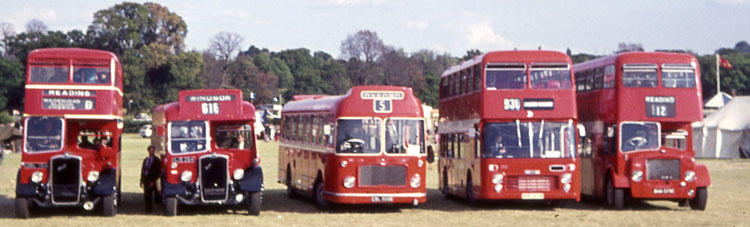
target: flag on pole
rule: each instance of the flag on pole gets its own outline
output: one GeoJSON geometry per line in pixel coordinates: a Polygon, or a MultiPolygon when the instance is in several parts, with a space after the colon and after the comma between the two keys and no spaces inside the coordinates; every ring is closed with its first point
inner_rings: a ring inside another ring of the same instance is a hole
{"type": "Polygon", "coordinates": [[[726,59],[719,56],[720,62],[720,67],[730,69],[732,69],[732,66],[730,62],[726,59]]]}

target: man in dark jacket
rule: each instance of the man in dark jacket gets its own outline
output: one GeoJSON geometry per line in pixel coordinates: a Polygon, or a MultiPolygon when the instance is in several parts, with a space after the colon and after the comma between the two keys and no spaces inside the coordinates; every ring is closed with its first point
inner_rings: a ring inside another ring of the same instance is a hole
{"type": "Polygon", "coordinates": [[[140,185],[144,191],[144,199],[146,212],[150,213],[153,209],[153,195],[156,191],[156,180],[160,177],[161,166],[160,159],[155,156],[155,147],[151,144],[147,149],[150,155],[144,159],[142,166],[141,172],[140,185]]]}

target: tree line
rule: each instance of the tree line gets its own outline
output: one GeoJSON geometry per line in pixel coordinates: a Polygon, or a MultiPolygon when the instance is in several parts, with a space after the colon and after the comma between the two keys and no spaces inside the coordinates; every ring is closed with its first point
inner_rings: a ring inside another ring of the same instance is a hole
{"type": "MultiPolygon", "coordinates": [[[[28,54],[34,49],[52,47],[76,47],[106,50],[115,53],[119,58],[123,68],[126,106],[129,114],[148,112],[157,105],[177,100],[179,90],[194,89],[235,88],[243,90],[244,100],[251,100],[256,104],[285,102],[300,94],[344,94],[351,86],[364,85],[394,85],[413,87],[415,94],[426,104],[437,107],[438,99],[439,77],[444,70],[458,62],[482,54],[478,49],[468,50],[464,56],[458,57],[430,50],[421,50],[409,53],[400,48],[386,44],[374,31],[363,30],[350,34],[341,41],[339,58],[328,53],[301,48],[282,50],[277,52],[251,45],[246,50],[241,47],[244,38],[233,32],[219,32],[210,41],[210,47],[205,50],[186,50],[184,40],[187,34],[187,25],[181,17],[164,6],[154,3],[133,3],[125,2],[96,12],[91,23],[85,30],[59,31],[50,31],[43,22],[35,19],[28,22],[24,32],[17,33],[9,23],[0,22],[2,57],[0,61],[0,109],[22,109],[25,65],[28,54]]],[[[733,91],[738,95],[750,95],[750,46],[743,40],[733,48],[722,48],[716,51],[733,64],[733,69],[722,69],[722,91],[733,91]]],[[[715,60],[713,55],[700,56],[690,51],[676,50],[662,50],[690,53],[698,57],[701,66],[704,97],[708,98],[715,94],[715,60]]],[[[568,48],[567,52],[576,63],[600,57],[584,53],[572,54],[568,48]]],[[[621,43],[618,51],[643,51],[642,45],[621,43]]]]}

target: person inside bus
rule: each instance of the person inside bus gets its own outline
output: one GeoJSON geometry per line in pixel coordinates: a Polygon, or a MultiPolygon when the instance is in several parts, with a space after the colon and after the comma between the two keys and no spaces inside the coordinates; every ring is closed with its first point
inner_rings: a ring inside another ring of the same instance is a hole
{"type": "Polygon", "coordinates": [[[142,164],[140,183],[140,187],[143,188],[144,194],[144,201],[145,209],[147,213],[151,213],[153,210],[153,196],[156,191],[156,180],[160,177],[161,166],[160,159],[155,156],[155,147],[151,144],[147,149],[149,156],[145,158],[142,164]]]}
{"type": "Polygon", "coordinates": [[[78,145],[80,148],[89,149],[96,149],[96,146],[90,140],[88,136],[84,135],[80,137],[80,140],[78,145]]]}
{"type": "Polygon", "coordinates": [[[495,139],[495,140],[491,147],[492,151],[491,156],[494,157],[502,157],[506,155],[507,153],[507,151],[505,145],[503,141],[503,137],[502,135],[498,135],[495,139]]]}
{"type": "Polygon", "coordinates": [[[96,83],[103,84],[109,83],[109,79],[107,73],[105,72],[100,72],[96,78],[96,83]]]}
{"type": "Polygon", "coordinates": [[[231,148],[238,149],[249,149],[249,144],[246,144],[245,141],[245,137],[241,135],[239,135],[234,142],[231,147],[231,148]]]}
{"type": "Polygon", "coordinates": [[[61,136],[59,127],[54,125],[53,124],[54,119],[45,119],[43,125],[42,129],[43,133],[42,135],[46,138],[37,143],[38,149],[34,150],[43,150],[58,149],[60,145],[61,136]]]}

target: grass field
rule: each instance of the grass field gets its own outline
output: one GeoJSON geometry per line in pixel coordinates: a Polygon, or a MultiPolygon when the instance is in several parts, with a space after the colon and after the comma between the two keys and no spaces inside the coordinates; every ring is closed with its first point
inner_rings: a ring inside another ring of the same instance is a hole
{"type": "Polygon", "coordinates": [[[14,195],[16,172],[20,162],[20,154],[8,155],[0,166],[0,226],[149,226],[153,225],[180,226],[239,226],[332,226],[345,225],[368,226],[480,226],[515,225],[533,226],[542,225],[593,226],[613,225],[620,226],[695,226],[700,225],[727,226],[750,225],[750,197],[747,192],[750,187],[750,162],[742,160],[702,160],[698,161],[708,165],[712,179],[706,211],[694,211],[684,207],[678,207],[675,202],[651,201],[632,205],[625,210],[619,211],[610,210],[595,202],[585,201],[581,203],[568,202],[561,207],[552,208],[542,204],[514,203],[485,203],[472,207],[466,206],[462,201],[444,198],[437,190],[437,179],[435,166],[428,169],[427,181],[428,191],[428,202],[416,208],[388,206],[340,207],[320,213],[308,199],[290,199],[286,197],[284,185],[276,183],[277,163],[277,143],[259,142],[265,179],[264,199],[260,216],[248,216],[243,210],[236,213],[228,208],[208,206],[180,208],[178,216],[167,218],[159,208],[154,214],[143,213],[142,197],[138,182],[141,161],[146,155],[145,149],[149,141],[129,133],[123,140],[123,200],[117,216],[112,218],[101,217],[95,213],[87,213],[78,208],[70,208],[45,210],[28,220],[15,219],[14,195]]]}

